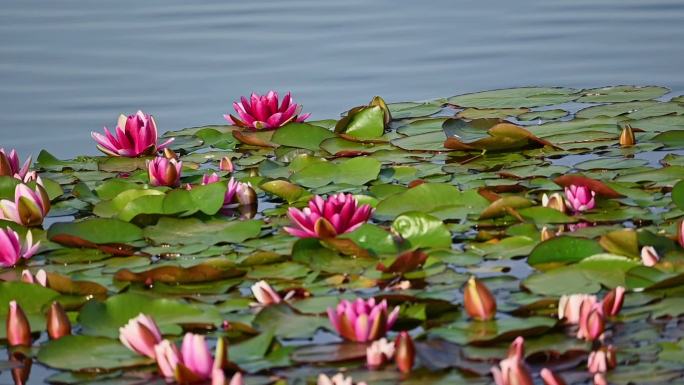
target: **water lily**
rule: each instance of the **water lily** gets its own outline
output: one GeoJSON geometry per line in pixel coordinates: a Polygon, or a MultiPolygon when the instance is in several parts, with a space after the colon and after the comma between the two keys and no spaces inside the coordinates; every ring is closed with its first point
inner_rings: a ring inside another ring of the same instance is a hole
{"type": "Polygon", "coordinates": [[[45,270],[39,269],[37,273],[33,275],[30,270],[23,270],[21,274],[21,281],[26,283],[33,284],[39,284],[40,286],[47,287],[48,282],[47,281],[47,274],[45,270]]]}
{"type": "Polygon", "coordinates": [[[596,373],[593,378],[593,381],[594,385],[608,385],[608,383],[603,373],[596,373]]]}
{"type": "Polygon", "coordinates": [[[233,106],[239,118],[231,114],[224,115],[224,118],[231,124],[241,127],[257,129],[271,129],[280,127],[290,122],[303,122],[311,115],[308,113],[300,115],[302,106],[294,103],[289,92],[285,96],[280,104],[278,93],[274,91],[270,91],[265,95],[260,95],[253,92],[249,100],[245,97],[241,97],[241,102],[233,102],[233,106]]]}
{"type": "Polygon", "coordinates": [[[578,324],[580,321],[582,305],[586,303],[590,305],[597,303],[597,297],[593,295],[583,294],[573,294],[571,295],[564,295],[559,299],[558,314],[558,319],[565,319],[566,323],[571,324],[578,324]]]}
{"type": "Polygon", "coordinates": [[[545,207],[554,209],[561,212],[565,213],[566,209],[565,203],[563,197],[560,193],[554,193],[549,196],[547,194],[543,194],[542,199],[542,206],[545,207]]]}
{"type": "Polygon", "coordinates": [[[355,230],[368,220],[372,214],[372,209],[369,204],[359,206],[357,200],[350,194],[339,193],[324,199],[317,195],[309,201],[308,206],[301,210],[291,207],[288,211],[288,215],[292,222],[293,227],[285,227],[285,231],[294,236],[302,238],[329,238],[355,230]]]}
{"type": "MultiPolygon", "coordinates": [[[[239,182],[235,178],[231,177],[228,181],[223,203],[224,207],[232,205],[253,205],[257,203],[257,196],[255,191],[250,183],[239,182]]],[[[203,176],[201,184],[204,185],[221,182],[220,176],[215,173],[210,174],[206,174],[203,176]]],[[[192,185],[188,184],[187,189],[192,189],[192,185]]]]}
{"type": "Polygon", "coordinates": [[[25,184],[21,183],[15,187],[14,201],[5,199],[0,200],[0,219],[8,220],[26,226],[36,226],[41,225],[51,206],[49,197],[43,186],[37,184],[33,190],[25,184]]]}
{"type": "Polygon", "coordinates": [[[507,358],[500,361],[499,366],[495,366],[490,369],[496,385],[533,385],[533,381],[530,373],[524,361],[524,339],[521,337],[517,337],[510,347],[507,358]]]}
{"type": "Polygon", "coordinates": [[[477,320],[485,321],[490,320],[495,316],[497,307],[496,300],[487,287],[473,276],[471,276],[465,286],[464,291],[464,307],[469,316],[477,320]]]}
{"type": "Polygon", "coordinates": [[[0,230],[0,266],[5,267],[15,266],[23,259],[27,259],[33,256],[40,246],[40,241],[34,244],[31,231],[27,231],[23,244],[21,243],[19,234],[9,227],[0,230]]]}
{"type": "Polygon", "coordinates": [[[119,329],[119,338],[122,343],[131,350],[137,353],[151,358],[155,358],[155,346],[162,341],[162,335],[156,323],[152,317],[145,315],[141,313],[136,317],[129,320],[127,324],[119,329]]]}
{"type": "Polygon", "coordinates": [[[396,354],[395,361],[399,370],[403,373],[411,373],[415,360],[415,347],[412,338],[406,331],[400,332],[395,341],[396,354]]]}
{"type": "Polygon", "coordinates": [[[8,346],[31,346],[31,329],[27,318],[22,308],[16,301],[13,300],[9,302],[9,306],[6,323],[6,337],[8,346]]]}
{"type": "Polygon", "coordinates": [[[13,149],[7,154],[4,148],[0,148],[0,176],[9,176],[24,181],[24,180],[29,172],[29,168],[31,164],[31,157],[27,158],[23,165],[20,167],[19,157],[15,149],[13,149]]]}
{"type": "Polygon", "coordinates": [[[134,157],[152,155],[163,149],[173,141],[173,137],[160,144],[157,143],[158,136],[156,122],[152,116],[139,111],[135,115],[131,115],[127,117],[123,114],[119,117],[114,135],[104,126],[104,135],[96,132],[91,133],[92,138],[98,143],[97,148],[104,153],[111,156],[134,157]]]}
{"type": "Polygon", "coordinates": [[[347,340],[361,342],[373,341],[385,336],[386,332],[393,326],[398,317],[399,307],[395,307],[388,315],[388,307],[386,299],[377,304],[374,298],[366,300],[359,298],[352,302],[344,300],[339,303],[336,308],[328,308],[327,311],[329,319],[332,325],[339,334],[347,340]]]}
{"type": "Polygon", "coordinates": [[[259,305],[269,305],[281,303],[284,300],[286,300],[296,293],[293,291],[289,292],[284,299],[265,281],[261,280],[251,286],[251,290],[253,294],[259,305]]]}
{"type": "MultiPolygon", "coordinates": [[[[317,385],[354,385],[353,379],[350,377],[345,377],[342,373],[338,373],[332,377],[328,377],[328,376],[324,374],[320,374],[317,381],[317,385]]],[[[366,385],[366,382],[359,382],[355,385],[366,385]]]]}
{"type": "Polygon", "coordinates": [[[619,140],[619,143],[621,147],[628,147],[633,146],[636,142],[635,135],[632,128],[629,124],[626,124],[624,128],[622,129],[619,140]]]}
{"type": "Polygon", "coordinates": [[[210,379],[213,373],[214,363],[212,356],[203,336],[190,333],[186,333],[179,351],[176,345],[167,340],[162,341],[154,347],[155,355],[159,369],[162,375],[167,378],[173,378],[180,383],[185,383],[201,381],[210,379]]]}
{"type": "Polygon", "coordinates": [[[566,385],[566,382],[563,380],[564,379],[547,368],[543,368],[540,372],[540,377],[541,377],[544,384],[545,385],[566,385]]]}
{"type": "Polygon", "coordinates": [[[641,250],[641,259],[644,266],[651,267],[656,265],[660,258],[655,248],[651,246],[644,246],[641,250]]]}
{"type": "Polygon", "coordinates": [[[151,161],[147,161],[148,174],[151,186],[161,186],[176,187],[180,185],[180,181],[182,166],[182,161],[178,161],[175,159],[168,159],[164,157],[157,157],[151,161]]]}
{"type": "Polygon", "coordinates": [[[244,385],[244,382],[242,374],[238,372],[233,375],[229,382],[227,382],[225,375],[222,369],[215,366],[212,371],[211,385],[244,385]]]}
{"type": "Polygon", "coordinates": [[[366,349],[366,355],[367,367],[372,370],[380,368],[383,365],[388,362],[394,357],[395,351],[395,342],[390,342],[385,338],[380,339],[375,341],[366,349]]]}
{"type": "Polygon", "coordinates": [[[603,313],[608,316],[615,316],[621,311],[624,300],[625,292],[625,288],[621,286],[617,286],[617,287],[613,289],[604,297],[602,301],[603,309],[603,313]]]}
{"type": "Polygon", "coordinates": [[[71,324],[67,315],[60,303],[56,301],[53,301],[47,313],[47,330],[49,338],[55,340],[71,334],[71,324]]]}
{"type": "Polygon", "coordinates": [[[593,209],[595,206],[595,192],[586,186],[571,185],[565,188],[565,195],[569,210],[570,209],[577,213],[584,211],[593,209]]]}
{"type": "Polygon", "coordinates": [[[591,352],[588,358],[587,367],[590,373],[603,373],[616,367],[617,365],[616,349],[610,345],[608,346],[603,346],[599,349],[591,352]]]}
{"type": "Polygon", "coordinates": [[[580,312],[581,313],[580,317],[579,328],[577,334],[577,338],[583,339],[589,341],[594,341],[600,338],[604,331],[605,323],[602,303],[597,303],[591,304],[585,301],[582,305],[580,312]]]}
{"type": "Polygon", "coordinates": [[[222,171],[229,172],[233,172],[234,170],[234,166],[230,157],[226,156],[223,156],[219,163],[219,169],[222,171]]]}
{"type": "Polygon", "coordinates": [[[683,249],[684,247],[684,220],[683,220],[678,223],[678,227],[677,238],[679,244],[683,249]]]}

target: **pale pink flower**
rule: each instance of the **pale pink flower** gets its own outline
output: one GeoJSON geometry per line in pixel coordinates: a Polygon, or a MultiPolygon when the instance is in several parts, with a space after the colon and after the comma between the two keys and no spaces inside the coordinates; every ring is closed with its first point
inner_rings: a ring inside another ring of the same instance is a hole
{"type": "MultiPolygon", "coordinates": [[[[342,373],[338,373],[332,377],[328,377],[328,376],[324,374],[320,374],[317,381],[317,385],[354,385],[352,377],[345,377],[342,373]]],[[[360,382],[355,385],[366,385],[366,382],[360,382]]]]}
{"type": "Polygon", "coordinates": [[[558,318],[561,319],[565,318],[567,324],[577,324],[580,322],[581,310],[583,303],[588,302],[590,305],[598,302],[597,297],[593,295],[583,294],[574,294],[570,295],[563,295],[560,299],[558,307],[558,318]]]}
{"type": "Polygon", "coordinates": [[[151,358],[155,358],[155,345],[159,344],[162,340],[162,335],[154,319],[141,313],[136,317],[129,320],[127,324],[119,329],[120,332],[119,337],[122,343],[131,350],[139,354],[147,356],[151,358]]]}
{"type": "Polygon", "coordinates": [[[507,358],[501,360],[498,367],[494,366],[490,369],[496,385],[533,385],[533,381],[530,373],[524,360],[524,339],[518,336],[509,349],[507,358]]]}
{"type": "Polygon", "coordinates": [[[655,266],[658,262],[660,258],[655,248],[651,246],[644,246],[641,250],[641,259],[644,266],[650,267],[655,266]]]}
{"type": "Polygon", "coordinates": [[[40,286],[47,287],[47,274],[45,270],[39,269],[35,276],[31,272],[30,270],[24,269],[21,274],[21,281],[26,283],[35,284],[39,284],[40,286]]]}
{"type": "Polygon", "coordinates": [[[395,351],[395,346],[394,342],[388,341],[385,337],[375,341],[366,349],[366,353],[367,367],[370,369],[378,369],[383,365],[388,362],[394,357],[395,351]]]}
{"type": "Polygon", "coordinates": [[[272,129],[280,127],[290,122],[304,122],[311,114],[306,114],[300,115],[302,107],[293,102],[289,91],[285,96],[279,106],[279,98],[277,92],[273,91],[269,91],[266,95],[259,95],[253,92],[249,100],[242,96],[240,102],[234,102],[233,106],[240,119],[230,114],[223,115],[229,123],[240,127],[256,129],[272,129]]]}
{"type": "Polygon", "coordinates": [[[186,333],[183,339],[180,351],[174,344],[167,340],[162,341],[154,347],[155,355],[159,369],[162,375],[167,378],[175,378],[178,383],[187,383],[189,379],[184,376],[189,376],[196,380],[207,380],[211,378],[214,371],[214,360],[203,336],[190,333],[186,333]]]}
{"type": "Polygon", "coordinates": [[[589,373],[604,373],[616,367],[617,363],[616,351],[613,346],[604,346],[597,350],[591,352],[588,358],[587,366],[589,373]]]}
{"type": "Polygon", "coordinates": [[[114,136],[105,126],[104,131],[104,135],[96,132],[91,133],[92,138],[98,143],[97,147],[106,154],[112,156],[132,157],[152,155],[168,146],[173,140],[173,138],[169,139],[161,144],[157,144],[158,134],[155,120],[152,115],[145,114],[140,110],[134,115],[126,116],[120,114],[114,136]]]}
{"type": "Polygon", "coordinates": [[[302,238],[329,238],[355,230],[368,220],[372,214],[372,209],[369,204],[359,206],[357,200],[350,194],[339,193],[324,199],[317,195],[309,201],[308,206],[301,210],[292,207],[287,211],[293,225],[292,227],[285,227],[285,231],[294,236],[302,238]]]}

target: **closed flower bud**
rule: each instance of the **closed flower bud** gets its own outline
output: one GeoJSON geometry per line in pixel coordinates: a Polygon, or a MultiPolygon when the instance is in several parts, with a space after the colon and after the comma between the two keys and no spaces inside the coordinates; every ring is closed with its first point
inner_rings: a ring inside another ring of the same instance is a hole
{"type": "Polygon", "coordinates": [[[48,311],[47,316],[47,331],[50,339],[58,339],[71,334],[71,325],[68,316],[59,302],[54,301],[48,311]]]}
{"type": "Polygon", "coordinates": [[[546,368],[543,368],[540,373],[541,378],[545,385],[566,385],[566,383],[563,379],[563,378],[558,375],[554,373],[550,370],[546,368]]]}
{"type": "Polygon", "coordinates": [[[541,241],[545,241],[547,240],[555,237],[555,233],[551,230],[545,226],[544,226],[541,231],[540,235],[541,241]]]}
{"type": "Polygon", "coordinates": [[[619,141],[620,146],[625,147],[633,146],[636,142],[634,133],[633,132],[632,127],[628,124],[626,125],[625,125],[622,131],[620,136],[619,141]]]}
{"type": "Polygon", "coordinates": [[[559,193],[554,193],[549,196],[543,193],[542,200],[542,206],[545,207],[554,209],[563,213],[567,212],[563,196],[559,193]]]}
{"type": "Polygon", "coordinates": [[[282,298],[266,281],[263,280],[258,282],[251,286],[251,290],[255,298],[260,305],[268,305],[277,304],[282,302],[282,298]]]}
{"type": "Polygon", "coordinates": [[[254,205],[257,201],[257,195],[255,191],[249,183],[239,183],[237,187],[235,195],[237,202],[241,205],[254,205]]]}
{"type": "Polygon", "coordinates": [[[400,332],[395,341],[396,356],[395,361],[398,368],[402,373],[410,373],[413,367],[415,360],[415,347],[412,339],[408,333],[404,331],[400,332]]]}
{"type": "Polygon", "coordinates": [[[490,320],[495,316],[496,310],[496,300],[486,286],[473,276],[471,276],[465,286],[464,293],[464,307],[469,316],[475,319],[483,321],[490,320]]]}
{"type": "Polygon", "coordinates": [[[651,267],[657,264],[660,258],[657,252],[654,247],[650,246],[644,246],[641,250],[641,259],[644,266],[651,267]]]}
{"type": "Polygon", "coordinates": [[[587,302],[582,304],[582,306],[579,327],[577,337],[589,341],[595,341],[603,334],[605,325],[602,303],[597,303],[592,305],[587,302]]]}
{"type": "Polygon", "coordinates": [[[372,370],[379,369],[383,365],[393,358],[395,353],[395,346],[394,342],[388,342],[386,338],[382,338],[376,341],[375,341],[366,349],[366,353],[367,367],[372,370]]]}
{"type": "Polygon", "coordinates": [[[603,373],[609,370],[614,369],[617,365],[616,349],[612,346],[604,346],[599,349],[590,353],[588,360],[587,367],[590,373],[603,373]]]}
{"type": "Polygon", "coordinates": [[[16,301],[11,301],[9,304],[9,310],[6,323],[6,334],[9,347],[10,346],[31,346],[31,329],[27,318],[24,312],[20,306],[16,301]]]}
{"type": "Polygon", "coordinates": [[[524,361],[524,339],[521,337],[517,337],[515,341],[510,346],[507,357],[500,361],[499,365],[491,368],[491,372],[493,376],[496,385],[533,385],[532,377],[524,361]]]}
{"type": "Polygon", "coordinates": [[[602,373],[596,373],[594,376],[593,381],[594,385],[608,385],[608,383],[602,373]]]}
{"type": "Polygon", "coordinates": [[[233,172],[234,170],[234,166],[230,157],[226,156],[224,156],[220,161],[219,165],[219,169],[222,171],[229,172],[233,172]]]}
{"type": "Polygon", "coordinates": [[[609,316],[616,316],[621,310],[624,299],[625,291],[625,287],[619,286],[612,290],[606,295],[602,301],[603,307],[603,313],[609,316]]]}

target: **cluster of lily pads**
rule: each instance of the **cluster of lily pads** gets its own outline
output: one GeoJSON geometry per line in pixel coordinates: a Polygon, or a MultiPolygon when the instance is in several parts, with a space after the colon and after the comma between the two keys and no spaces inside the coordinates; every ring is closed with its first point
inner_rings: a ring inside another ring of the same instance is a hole
{"type": "Polygon", "coordinates": [[[274,91],[233,103],[237,115],[224,115],[230,124],[188,128],[159,135],[154,118],[142,112],[120,117],[115,130],[91,135],[104,156],[83,156],[61,161],[46,151],[22,164],[16,151],[0,151],[0,317],[8,321],[0,336],[7,346],[7,359],[0,366],[18,384],[31,383],[32,363],[51,368],[46,382],[64,384],[126,384],[159,383],[372,385],[381,384],[656,384],[684,377],[684,211],[684,100],[662,87],[619,86],[590,89],[528,87],[480,92],[423,102],[387,103],[380,97],[345,112],[341,119],[312,121],[287,93],[282,102],[274,91]]]}

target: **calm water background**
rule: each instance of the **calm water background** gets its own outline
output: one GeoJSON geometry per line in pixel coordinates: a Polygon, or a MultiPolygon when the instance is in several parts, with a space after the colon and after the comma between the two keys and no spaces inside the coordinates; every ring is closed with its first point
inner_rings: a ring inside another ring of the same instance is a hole
{"type": "Polygon", "coordinates": [[[223,122],[222,114],[229,109],[231,101],[252,91],[291,90],[315,119],[335,117],[349,107],[365,102],[378,93],[390,101],[421,100],[479,90],[524,85],[550,85],[589,87],[615,84],[657,84],[671,87],[677,94],[684,91],[682,64],[684,57],[684,2],[680,0],[452,1],[347,0],[334,2],[317,0],[203,1],[163,0],[67,1],[3,0],[0,18],[0,146],[18,148],[23,155],[47,148],[59,157],[96,152],[88,132],[114,125],[119,112],[131,113],[140,108],[155,115],[162,130],[223,122]]]}

